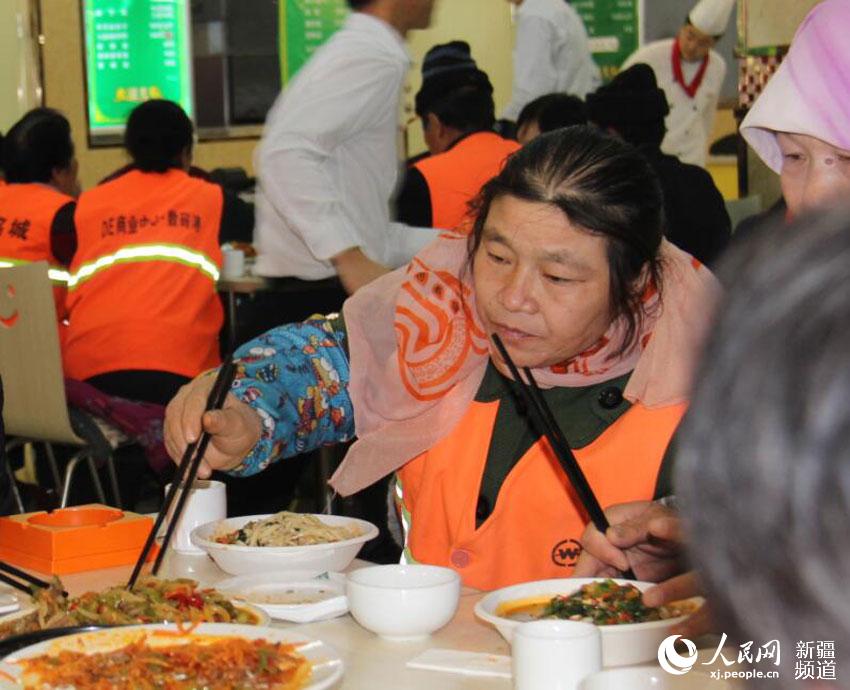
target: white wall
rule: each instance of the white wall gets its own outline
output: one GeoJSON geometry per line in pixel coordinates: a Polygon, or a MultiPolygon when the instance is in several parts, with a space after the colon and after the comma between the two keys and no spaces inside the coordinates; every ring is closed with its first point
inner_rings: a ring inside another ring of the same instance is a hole
{"type": "Polygon", "coordinates": [[[4,94],[0,101],[0,131],[4,132],[28,110],[41,104],[41,88],[39,82],[36,43],[29,0],[0,0],[0,94],[4,94]]]}

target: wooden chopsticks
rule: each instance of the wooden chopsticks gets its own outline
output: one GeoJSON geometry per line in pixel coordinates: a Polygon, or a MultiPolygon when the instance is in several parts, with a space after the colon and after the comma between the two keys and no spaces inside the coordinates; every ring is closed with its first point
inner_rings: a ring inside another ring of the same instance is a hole
{"type": "MultiPolygon", "coordinates": [[[[144,564],[150,554],[161,526],[165,520],[179,490],[180,496],[174,510],[152,569],[154,576],[158,573],[174,531],[178,523],[198,470],[210,440],[210,435],[203,430],[198,440],[187,446],[156,520],[128,581],[126,589],[132,589],[136,582],[144,564]]],[[[232,357],[228,357],[218,373],[207,400],[205,411],[217,410],[222,408],[235,376],[235,364],[232,357]]]]}
{"type": "MultiPolygon", "coordinates": [[[[518,369],[506,349],[501,339],[497,334],[492,334],[492,339],[513,377],[529,411],[534,417],[548,440],[556,457],[579,497],[592,522],[601,533],[605,534],[610,525],[586,477],[564,437],[529,368],[522,369],[528,379],[528,384],[523,380],[518,369]]],[[[636,579],[632,570],[624,570],[624,576],[629,579],[636,579]]]]}
{"type": "MultiPolygon", "coordinates": [[[[33,576],[26,572],[4,562],[0,561],[0,581],[4,582],[20,590],[29,594],[32,586],[43,588],[50,588],[50,583],[33,576]]],[[[67,596],[67,592],[62,591],[62,596],[67,596]]]]}

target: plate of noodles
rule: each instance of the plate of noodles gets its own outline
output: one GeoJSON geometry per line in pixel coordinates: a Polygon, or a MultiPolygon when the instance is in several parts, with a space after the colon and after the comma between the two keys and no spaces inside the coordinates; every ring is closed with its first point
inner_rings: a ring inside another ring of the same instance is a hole
{"type": "Polygon", "coordinates": [[[192,543],[206,551],[225,572],[236,575],[285,570],[309,571],[316,575],[325,572],[342,571],[350,564],[365,543],[378,535],[378,527],[364,520],[332,515],[285,512],[269,515],[246,516],[208,523],[195,528],[190,535],[192,543]]]}
{"type": "Polygon", "coordinates": [[[163,625],[134,626],[82,633],[40,642],[5,657],[0,664],[0,690],[92,690],[107,687],[111,690],[138,690],[142,688],[167,688],[171,690],[188,690],[201,687],[211,690],[223,690],[236,687],[246,690],[320,690],[330,687],[343,676],[343,663],[338,652],[326,643],[287,630],[250,626],[201,623],[195,626],[163,625]]]}
{"type": "Polygon", "coordinates": [[[699,597],[672,603],[662,608],[652,608],[642,605],[642,592],[651,587],[652,583],[618,579],[594,578],[571,578],[533,581],[507,587],[488,593],[477,602],[474,612],[477,617],[495,626],[507,641],[511,643],[516,627],[524,622],[541,619],[558,619],[591,622],[599,627],[602,644],[603,666],[616,666],[646,662],[655,659],[660,642],[669,635],[669,629],[699,608],[703,602],[699,597]]]}
{"type": "Polygon", "coordinates": [[[10,622],[0,617],[0,639],[35,631],[77,626],[96,625],[110,626],[168,622],[189,624],[206,622],[264,626],[270,622],[270,617],[264,610],[246,601],[240,601],[215,589],[200,586],[196,581],[187,578],[166,579],[147,576],[139,579],[131,591],[121,584],[95,592],[91,591],[75,597],[66,596],[61,582],[55,577],[48,588],[34,588],[24,616],[16,616],[10,622]]]}

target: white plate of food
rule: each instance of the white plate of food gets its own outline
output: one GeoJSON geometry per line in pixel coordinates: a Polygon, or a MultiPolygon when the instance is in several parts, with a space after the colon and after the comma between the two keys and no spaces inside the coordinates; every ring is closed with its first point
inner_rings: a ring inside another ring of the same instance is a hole
{"type": "Polygon", "coordinates": [[[345,595],[345,577],[339,573],[323,573],[315,577],[311,571],[281,571],[281,572],[239,576],[218,582],[215,588],[235,601],[248,603],[261,609],[275,619],[299,623],[306,623],[338,617],[348,612],[348,601],[345,595]]]}
{"type": "Polygon", "coordinates": [[[53,628],[87,625],[129,625],[170,622],[195,623],[205,622],[263,626],[269,624],[270,618],[265,611],[247,602],[233,601],[227,596],[211,588],[200,587],[196,581],[188,579],[162,579],[150,577],[141,577],[132,591],[126,590],[123,584],[69,598],[63,595],[58,579],[51,588],[34,590],[31,601],[27,608],[27,619],[20,618],[20,613],[14,615],[19,624],[4,631],[2,626],[4,619],[0,617],[0,639],[22,633],[53,628]]]}
{"type": "Polygon", "coordinates": [[[378,535],[378,528],[368,521],[342,516],[283,512],[272,515],[246,516],[211,522],[195,528],[190,535],[192,543],[207,552],[223,571],[233,575],[252,574],[285,570],[298,570],[309,571],[316,575],[326,572],[341,572],[350,564],[365,543],[378,535]]]}
{"type": "Polygon", "coordinates": [[[642,663],[656,659],[659,643],[668,636],[669,629],[701,606],[702,600],[696,597],[661,609],[649,609],[640,602],[640,593],[653,586],[653,583],[599,578],[573,578],[544,580],[519,584],[491,592],[478,601],[474,610],[477,617],[494,625],[507,641],[511,642],[515,628],[523,622],[545,618],[561,618],[569,620],[586,620],[597,624],[601,632],[603,665],[607,667],[642,663]]]}
{"type": "Polygon", "coordinates": [[[77,690],[87,690],[104,681],[113,690],[135,690],[141,677],[154,688],[172,682],[174,687],[220,687],[277,687],[289,690],[322,690],[330,687],[343,676],[343,662],[338,652],[328,644],[290,631],[263,627],[204,623],[192,629],[169,625],[134,626],[76,634],[37,643],[7,656],[0,664],[0,690],[21,690],[34,687],[47,688],[73,687],[77,690]]]}

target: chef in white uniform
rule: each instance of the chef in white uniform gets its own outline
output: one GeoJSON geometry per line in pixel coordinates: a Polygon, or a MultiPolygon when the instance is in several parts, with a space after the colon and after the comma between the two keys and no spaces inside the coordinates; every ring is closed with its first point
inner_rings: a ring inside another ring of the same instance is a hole
{"type": "Polygon", "coordinates": [[[513,58],[514,69],[512,99],[501,115],[503,119],[515,121],[525,105],[543,95],[559,92],[577,96],[582,99],[601,84],[600,71],[593,59],[590,48],[588,34],[581,17],[571,5],[563,0],[508,0],[516,6],[516,40],[513,58]]]}
{"type": "Polygon", "coordinates": [[[652,42],[640,48],[623,63],[622,70],[638,63],[646,63],[653,68],[659,86],[665,91],[670,109],[666,122],[667,132],[661,148],[666,153],[678,157],[682,162],[704,166],[721,88],[727,69],[725,60],[712,48],[725,31],[736,0],[700,0],[694,7],[676,37],[652,42]]]}

